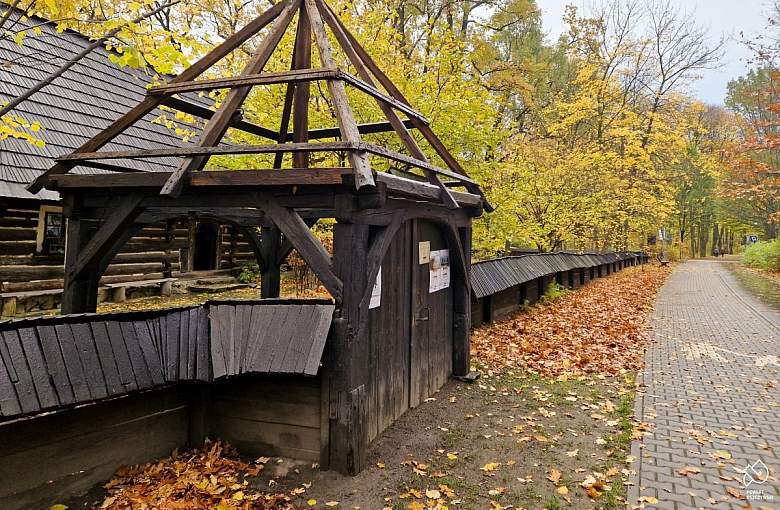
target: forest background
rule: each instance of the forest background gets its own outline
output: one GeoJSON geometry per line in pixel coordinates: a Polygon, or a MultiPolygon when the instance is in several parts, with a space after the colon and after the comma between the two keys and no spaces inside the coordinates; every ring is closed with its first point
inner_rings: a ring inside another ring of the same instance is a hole
{"type": "MultiPolygon", "coordinates": [[[[331,5],[415,107],[430,119],[433,129],[483,188],[497,211],[482,216],[474,225],[475,257],[484,258],[505,253],[510,245],[546,251],[656,249],[663,243],[672,257],[707,256],[715,249],[736,252],[749,234],[765,240],[777,239],[780,222],[780,167],[779,148],[780,74],[777,67],[780,3],[768,6],[767,32],[743,37],[755,56],[749,73],[730,82],[725,107],[705,104],[690,96],[690,86],[703,71],[719,67],[725,40],[707,32],[678,2],[658,0],[604,0],[583,11],[568,6],[563,20],[568,29],[554,42],[546,39],[539,6],[534,0],[328,0],[331,5]],[[669,239],[658,238],[662,227],[669,239]]],[[[271,6],[266,0],[133,1],[73,0],[14,0],[0,4],[0,36],[20,44],[41,34],[37,29],[19,30],[10,15],[12,7],[97,39],[110,33],[106,43],[116,63],[141,68],[160,77],[176,73],[271,6]]],[[[276,129],[285,100],[281,86],[257,87],[243,107],[244,119],[276,129]]],[[[0,115],[0,141],[13,136],[37,144],[36,132],[47,127],[29,123],[11,110],[0,115]]],[[[332,104],[326,90],[314,85],[310,104],[311,128],[333,126],[332,104]]],[[[260,39],[256,37],[211,70],[212,77],[238,75],[260,39]]],[[[349,99],[359,123],[383,120],[375,103],[356,92],[349,99]]],[[[247,168],[269,166],[262,156],[211,158],[210,168],[247,168]]],[[[194,136],[195,119],[172,112],[157,118],[186,139],[194,136]]],[[[288,33],[266,70],[287,70],[293,42],[288,33]]],[[[403,152],[403,144],[392,134],[373,134],[367,138],[403,152]]],[[[257,143],[252,135],[230,131],[232,142],[257,143]]],[[[345,56],[336,54],[340,64],[349,68],[345,56]]],[[[218,104],[223,95],[215,91],[211,95],[218,104]]],[[[426,141],[415,135],[419,145],[426,151],[426,141]]],[[[0,58],[0,67],[14,64],[0,58]]],[[[338,164],[324,159],[313,164],[338,164]]]]}

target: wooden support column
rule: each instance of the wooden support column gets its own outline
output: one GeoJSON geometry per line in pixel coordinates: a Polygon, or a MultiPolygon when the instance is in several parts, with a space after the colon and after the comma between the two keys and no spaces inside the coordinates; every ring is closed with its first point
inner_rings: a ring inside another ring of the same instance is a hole
{"type": "Polygon", "coordinates": [[[470,371],[470,339],[471,307],[470,296],[471,292],[469,278],[471,263],[471,228],[459,228],[458,233],[465,260],[466,274],[455,274],[453,293],[454,324],[453,329],[453,376],[466,376],[470,371]]]}
{"type": "Polygon", "coordinates": [[[343,283],[342,306],[338,309],[331,332],[329,362],[325,370],[328,383],[329,449],[329,467],[343,473],[356,474],[366,467],[368,448],[368,412],[367,401],[370,363],[369,354],[368,328],[361,326],[361,314],[369,312],[360,305],[367,280],[367,258],[369,246],[369,226],[339,222],[334,228],[334,254],[336,274],[343,283]]]}
{"type": "Polygon", "coordinates": [[[261,278],[261,298],[276,298],[280,296],[280,265],[277,261],[276,255],[281,243],[281,235],[280,230],[276,227],[262,227],[261,242],[260,244],[263,262],[261,278]]]}
{"type": "Polygon", "coordinates": [[[68,217],[66,228],[65,270],[61,309],[61,314],[87,313],[96,311],[98,287],[100,275],[95,272],[87,272],[78,276],[67,270],[76,262],[81,251],[87,245],[98,225],[97,221],[68,217]]]}

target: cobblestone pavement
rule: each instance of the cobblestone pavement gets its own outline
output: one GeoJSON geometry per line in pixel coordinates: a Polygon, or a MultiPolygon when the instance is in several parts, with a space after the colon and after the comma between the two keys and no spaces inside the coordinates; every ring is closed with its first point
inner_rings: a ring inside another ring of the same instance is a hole
{"type": "Polygon", "coordinates": [[[636,415],[645,430],[642,440],[632,443],[633,468],[636,472],[629,493],[629,508],[687,509],[692,508],[780,508],[780,314],[757,301],[742,288],[721,261],[690,261],[678,266],[659,293],[651,319],[653,341],[645,356],[646,366],[639,378],[640,386],[636,404],[636,415]],[[748,471],[754,481],[744,477],[745,468],[761,460],[754,471],[748,471]]]}

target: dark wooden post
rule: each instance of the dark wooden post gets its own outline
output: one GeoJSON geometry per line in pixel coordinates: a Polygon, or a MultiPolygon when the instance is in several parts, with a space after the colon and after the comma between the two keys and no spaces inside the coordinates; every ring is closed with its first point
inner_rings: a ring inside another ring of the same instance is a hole
{"type": "Polygon", "coordinates": [[[274,226],[262,227],[261,238],[261,248],[264,265],[261,276],[261,298],[275,298],[280,296],[280,265],[277,260],[277,255],[281,242],[281,234],[278,228],[274,226]]]}
{"type": "MultiPolygon", "coordinates": [[[[171,260],[172,256],[172,246],[175,240],[175,222],[172,220],[168,220],[165,225],[164,248],[164,253],[162,265],[163,278],[170,278],[172,275],[172,264],[171,260]]],[[[179,270],[181,271],[181,266],[179,270]]]]}
{"type": "Polygon", "coordinates": [[[369,237],[369,226],[339,222],[334,226],[334,257],[336,273],[343,283],[342,305],[337,310],[332,329],[330,344],[330,366],[326,367],[329,391],[330,468],[344,473],[356,474],[366,466],[368,449],[368,412],[367,401],[370,361],[370,350],[367,327],[362,327],[361,315],[369,312],[361,309],[361,302],[367,280],[369,237]]]}
{"type": "Polygon", "coordinates": [[[83,276],[75,279],[69,269],[76,261],[82,249],[89,241],[98,223],[92,220],[77,218],[79,211],[71,211],[67,219],[66,232],[65,265],[65,270],[61,309],[61,314],[87,313],[96,311],[98,287],[100,276],[97,270],[90,271],[83,276]]]}
{"type": "Polygon", "coordinates": [[[458,232],[466,263],[466,275],[456,274],[454,279],[453,298],[454,317],[453,336],[453,376],[466,376],[470,370],[470,329],[471,317],[469,277],[471,261],[471,228],[459,228],[458,232]]]}

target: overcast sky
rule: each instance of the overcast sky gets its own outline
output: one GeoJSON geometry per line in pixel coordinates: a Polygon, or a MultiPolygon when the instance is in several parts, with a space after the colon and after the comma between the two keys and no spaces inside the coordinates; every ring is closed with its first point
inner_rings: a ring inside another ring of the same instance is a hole
{"type": "MultiPolygon", "coordinates": [[[[761,33],[765,28],[771,0],[674,0],[691,13],[700,24],[708,28],[714,41],[723,35],[729,38],[725,51],[722,68],[715,70],[705,71],[701,79],[691,85],[691,92],[700,99],[709,103],[722,104],[725,99],[728,81],[745,73],[750,53],[741,42],[740,31],[749,38],[754,34],[761,33]]],[[[552,40],[556,39],[565,28],[562,21],[562,16],[566,5],[572,4],[581,8],[591,4],[591,0],[536,0],[542,11],[544,28],[552,40]]]]}

